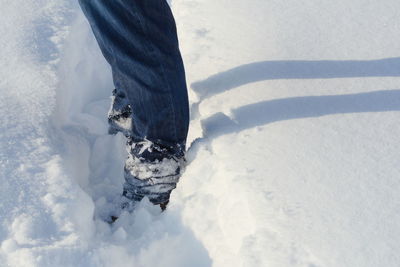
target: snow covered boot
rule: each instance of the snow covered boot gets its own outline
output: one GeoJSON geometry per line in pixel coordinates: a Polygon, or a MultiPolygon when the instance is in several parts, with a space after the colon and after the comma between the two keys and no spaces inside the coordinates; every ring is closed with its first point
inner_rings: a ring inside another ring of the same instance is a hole
{"type": "Polygon", "coordinates": [[[186,163],[183,149],[174,149],[174,150],[163,147],[149,141],[135,142],[129,139],[127,143],[128,157],[125,164],[124,172],[125,180],[123,195],[127,200],[126,209],[130,211],[134,207],[137,202],[141,201],[144,197],[148,197],[153,204],[160,206],[162,210],[165,210],[170,198],[171,191],[175,189],[186,163]]]}
{"type": "Polygon", "coordinates": [[[131,116],[132,114],[132,110],[128,99],[125,91],[120,89],[114,89],[112,93],[112,102],[111,107],[108,113],[109,130],[108,128],[109,134],[115,134],[121,132],[127,137],[131,136],[132,120],[131,116]]]}

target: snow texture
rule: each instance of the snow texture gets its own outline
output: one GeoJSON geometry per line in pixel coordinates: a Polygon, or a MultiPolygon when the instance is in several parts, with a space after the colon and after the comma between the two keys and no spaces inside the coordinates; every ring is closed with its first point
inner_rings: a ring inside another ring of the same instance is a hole
{"type": "Polygon", "coordinates": [[[108,135],[107,117],[113,86],[109,69],[76,2],[65,0],[3,0],[0,15],[0,205],[0,266],[105,266],[194,267],[219,266],[394,267],[400,266],[400,140],[400,37],[400,2],[394,0],[376,1],[354,0],[321,1],[229,0],[174,0],[171,4],[177,21],[182,53],[185,62],[192,111],[187,168],[171,198],[167,211],[162,213],[145,198],[132,215],[125,213],[111,226],[101,219],[113,212],[113,202],[121,193],[123,181],[123,165],[126,158],[125,139],[122,134],[108,135]]]}

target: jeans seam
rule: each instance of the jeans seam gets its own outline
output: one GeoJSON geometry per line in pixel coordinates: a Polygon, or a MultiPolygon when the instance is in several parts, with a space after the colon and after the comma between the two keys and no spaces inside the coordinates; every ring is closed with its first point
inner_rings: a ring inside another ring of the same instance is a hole
{"type": "MultiPolygon", "coordinates": [[[[168,96],[170,104],[172,108],[173,121],[174,125],[173,127],[175,142],[177,142],[177,138],[176,119],[176,114],[175,109],[172,98],[172,91],[169,82],[167,82],[165,69],[163,64],[162,62],[156,54],[157,53],[153,53],[146,48],[148,47],[145,47],[146,54],[156,59],[159,64],[161,68],[163,79],[168,88],[168,96]]],[[[142,14],[138,14],[138,21],[146,39],[147,44],[154,49],[153,46],[152,42],[149,40],[148,36],[147,29],[143,23],[141,17],[142,14]]]]}

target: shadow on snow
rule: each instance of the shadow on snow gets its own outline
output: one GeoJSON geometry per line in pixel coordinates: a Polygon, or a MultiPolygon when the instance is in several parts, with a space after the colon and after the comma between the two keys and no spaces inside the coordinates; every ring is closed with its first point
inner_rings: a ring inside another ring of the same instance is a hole
{"type": "MultiPolygon", "coordinates": [[[[205,136],[211,138],[278,121],[336,114],[370,112],[398,111],[400,107],[400,90],[384,90],[365,93],[323,96],[309,96],[270,100],[244,106],[232,110],[231,118],[221,112],[201,121],[205,136]]],[[[191,86],[200,98],[200,102],[193,104],[192,111],[197,114],[198,104],[205,99],[233,88],[257,81],[280,79],[318,79],[364,77],[395,77],[400,76],[400,58],[386,58],[388,59],[357,61],[268,61],[246,64],[214,75],[202,81],[195,82],[191,86]]]]}
{"type": "Polygon", "coordinates": [[[214,75],[202,81],[192,83],[191,86],[196,93],[200,96],[201,100],[230,89],[250,83],[266,80],[289,79],[321,79],[363,77],[396,77],[400,76],[400,57],[395,58],[390,58],[375,60],[363,60],[358,61],[354,60],[340,61],[325,60],[321,61],[268,61],[258,62],[242,65],[234,68],[214,75]]]}
{"type": "Polygon", "coordinates": [[[315,96],[297,97],[265,101],[240,107],[232,111],[233,119],[220,112],[202,121],[202,125],[205,135],[212,138],[225,134],[236,132],[246,129],[267,124],[274,122],[300,118],[317,117],[326,115],[350,113],[375,112],[396,111],[400,110],[400,90],[386,90],[382,91],[377,91],[369,93],[364,93],[344,95],[320,96],[315,96]]]}

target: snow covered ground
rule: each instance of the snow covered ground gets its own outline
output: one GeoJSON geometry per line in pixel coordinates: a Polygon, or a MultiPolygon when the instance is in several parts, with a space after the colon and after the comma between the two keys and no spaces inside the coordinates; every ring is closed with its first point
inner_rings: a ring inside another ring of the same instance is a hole
{"type": "Polygon", "coordinates": [[[0,211],[0,266],[149,266],[153,267],[222,266],[392,267],[400,266],[400,112],[400,2],[393,0],[376,1],[354,0],[321,1],[231,0],[173,0],[172,5],[177,23],[190,91],[192,114],[188,156],[189,165],[172,197],[168,210],[162,214],[145,200],[132,216],[125,214],[111,227],[100,219],[110,210],[110,203],[121,192],[123,163],[125,156],[123,136],[107,136],[106,116],[113,87],[109,68],[100,54],[89,28],[75,1],[61,0],[3,0],[0,13],[0,211]]]}

